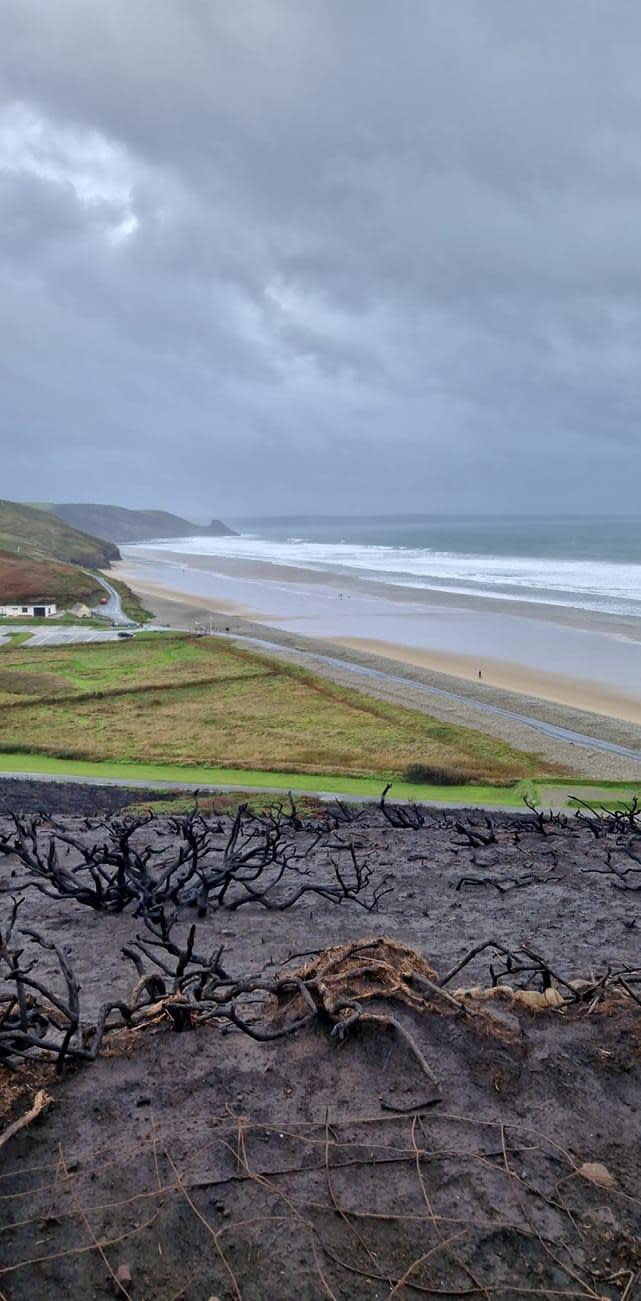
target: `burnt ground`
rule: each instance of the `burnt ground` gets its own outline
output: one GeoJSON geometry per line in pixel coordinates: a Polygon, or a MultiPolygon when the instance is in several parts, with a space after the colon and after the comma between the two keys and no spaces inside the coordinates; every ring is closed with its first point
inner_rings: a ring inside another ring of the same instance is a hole
{"type": "MultiPolygon", "coordinates": [[[[6,1120],[22,1113],[44,1077],[55,1104],[0,1151],[0,1293],[7,1299],[128,1296],[156,1301],[242,1299],[434,1297],[641,1297],[641,1088],[641,1009],[633,999],[612,997],[536,1014],[506,998],[478,1016],[394,1008],[439,1077],[438,1091],[429,1087],[408,1047],[393,1030],[362,1025],[338,1047],[320,1022],[280,1041],[259,1043],[222,1021],[180,1034],[162,1026],[121,1036],[95,1064],[67,1068],[61,1080],[40,1068],[1,1079],[16,1092],[16,1080],[26,1082],[6,1120]]],[[[196,922],[202,949],[225,943],[224,965],[235,976],[275,970],[291,956],[368,936],[387,937],[411,945],[442,975],[482,940],[537,950],[560,981],[640,966],[641,895],[635,860],[641,839],[633,826],[599,830],[574,820],[539,831],[531,815],[492,817],[493,844],[471,844],[489,830],[479,812],[429,812],[419,829],[398,829],[369,808],[360,821],[326,831],[305,861],[312,875],[324,880],[330,857],[369,856],[379,877],[390,872],[392,889],[373,912],[307,895],[287,912],[270,912],[253,903],[236,911],[221,909],[196,922]]],[[[136,975],[119,950],[141,930],[130,909],[115,917],[26,889],[22,866],[0,858],[0,915],[5,919],[11,894],[25,894],[20,921],[61,944],[82,985],[83,1017],[89,1024],[106,997],[127,995],[136,975]]],[[[488,949],[449,984],[488,985],[501,960],[488,949]]],[[[172,828],[161,816],[138,835],[169,846],[172,828]]],[[[308,848],[316,833],[309,825],[291,835],[299,848],[308,848]]],[[[70,832],[90,836],[77,812],[63,819],[70,832]]],[[[54,980],[54,964],[45,953],[38,970],[54,980]]]]}
{"type": "Polygon", "coordinates": [[[56,814],[76,814],[80,816],[116,812],[137,801],[149,803],[172,798],[175,793],[168,790],[132,788],[57,780],[47,781],[35,781],[16,778],[0,778],[0,813],[5,809],[36,813],[43,809],[56,814]]]}

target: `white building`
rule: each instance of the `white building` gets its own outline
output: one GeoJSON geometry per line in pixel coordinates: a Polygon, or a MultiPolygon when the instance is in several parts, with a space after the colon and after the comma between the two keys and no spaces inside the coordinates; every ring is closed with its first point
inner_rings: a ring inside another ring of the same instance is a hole
{"type": "Polygon", "coordinates": [[[46,618],[55,616],[57,611],[56,603],[52,602],[43,602],[34,604],[0,604],[0,617],[21,618],[46,618]]]}

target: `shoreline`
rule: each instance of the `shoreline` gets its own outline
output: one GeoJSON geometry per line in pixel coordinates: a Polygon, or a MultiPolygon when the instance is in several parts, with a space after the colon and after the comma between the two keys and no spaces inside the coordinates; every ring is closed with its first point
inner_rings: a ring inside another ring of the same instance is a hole
{"type": "MultiPolygon", "coordinates": [[[[162,550],[150,544],[121,548],[124,558],[111,566],[115,570],[119,564],[138,574],[146,572],[149,581],[158,582],[157,575],[180,576],[181,582],[174,590],[201,598],[204,586],[214,580],[219,585],[215,598],[228,599],[221,589],[233,585],[244,588],[253,599],[258,592],[263,602],[267,593],[276,590],[285,596],[293,592],[298,598],[311,594],[335,598],[342,596],[382,599],[393,608],[410,605],[417,613],[435,613],[442,615],[460,612],[495,615],[507,619],[524,619],[532,623],[553,624],[568,630],[602,633],[635,643],[641,650],[641,619],[629,615],[545,601],[450,590],[446,588],[413,586],[350,574],[277,563],[271,560],[254,561],[239,557],[162,550]],[[197,576],[190,587],[190,576],[197,576]]],[[[261,615],[251,600],[245,602],[255,618],[261,615]]],[[[173,583],[160,577],[160,583],[170,589],[173,583]]]]}
{"type": "Polygon", "coordinates": [[[170,626],[183,628],[210,615],[255,624],[263,635],[267,630],[279,634],[284,646],[290,638],[292,646],[301,635],[307,640],[346,651],[357,657],[383,657],[388,661],[442,675],[469,688],[470,683],[479,684],[478,672],[481,668],[483,685],[522,699],[534,700],[565,709],[585,712],[613,721],[641,727],[641,699],[593,680],[573,678],[566,674],[541,670],[513,661],[408,645],[390,639],[368,636],[348,636],[294,632],[273,621],[269,613],[227,596],[197,595],[134,573],[136,565],[124,559],[111,568],[140,595],[160,604],[162,620],[170,626]]]}
{"type": "MultiPolygon", "coordinates": [[[[517,695],[532,697],[568,708],[581,710],[641,726],[641,701],[610,690],[598,683],[578,682],[559,674],[538,672],[514,663],[484,659],[481,680],[485,684],[517,695]]],[[[336,645],[395,660],[404,665],[409,665],[452,676],[466,682],[479,682],[479,671],[474,657],[457,654],[440,654],[373,639],[357,638],[340,638],[335,641],[336,645]]]]}

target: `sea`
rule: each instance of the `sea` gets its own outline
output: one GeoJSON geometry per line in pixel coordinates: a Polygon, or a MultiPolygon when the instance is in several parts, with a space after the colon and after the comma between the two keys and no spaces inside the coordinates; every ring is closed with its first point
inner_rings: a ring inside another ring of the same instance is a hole
{"type": "Polygon", "coordinates": [[[479,518],[475,517],[391,516],[349,517],[324,516],[245,518],[227,521],[239,532],[237,537],[181,539],[154,543],[154,550],[271,563],[403,587],[550,605],[641,618],[641,518],[531,517],[479,518]]]}

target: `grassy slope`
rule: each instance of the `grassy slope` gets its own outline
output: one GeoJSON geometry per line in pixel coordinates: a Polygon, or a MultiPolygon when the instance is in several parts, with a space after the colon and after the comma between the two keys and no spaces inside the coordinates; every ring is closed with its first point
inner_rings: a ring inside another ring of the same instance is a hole
{"type": "Polygon", "coordinates": [[[499,740],[469,729],[450,726],[423,714],[387,704],[330,683],[306,671],[211,639],[177,638],[46,649],[7,649],[0,658],[0,732],[2,750],[92,761],[215,768],[381,777],[398,776],[411,761],[438,763],[487,781],[504,782],[546,773],[546,765],[499,740]]]}
{"type": "Polygon", "coordinates": [[[10,603],[33,602],[54,599],[60,607],[80,602],[90,605],[95,604],[101,593],[100,585],[83,571],[74,566],[0,550],[0,601],[10,603]]]}
{"type": "Polygon", "coordinates": [[[47,560],[98,568],[119,557],[118,549],[112,542],[106,542],[78,531],[46,511],[21,505],[0,499],[0,549],[47,560]]]}
{"type": "MultiPolygon", "coordinates": [[[[64,609],[78,602],[93,606],[103,594],[99,584],[78,567],[89,569],[107,568],[111,560],[119,559],[119,550],[114,544],[80,532],[48,512],[47,508],[32,508],[0,499],[0,603],[51,599],[64,609]]],[[[123,582],[115,582],[126,614],[140,623],[151,617],[135,594],[123,582]]]]}
{"type": "Polygon", "coordinates": [[[174,514],[163,510],[138,510],[103,504],[79,503],[49,504],[44,508],[76,528],[121,543],[147,541],[154,538],[183,537],[198,535],[221,535],[234,532],[218,520],[212,520],[208,527],[203,527],[174,514]]]}

